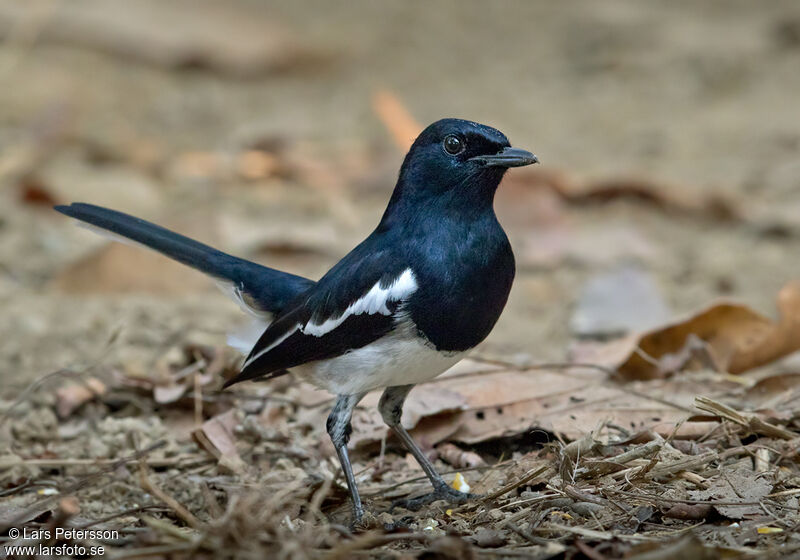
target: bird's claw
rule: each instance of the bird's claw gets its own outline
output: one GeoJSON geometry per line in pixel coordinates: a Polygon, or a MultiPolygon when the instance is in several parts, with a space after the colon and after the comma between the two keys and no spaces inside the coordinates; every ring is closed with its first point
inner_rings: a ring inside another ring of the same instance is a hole
{"type": "Polygon", "coordinates": [[[393,502],[390,510],[396,507],[401,507],[413,511],[417,511],[423,506],[439,500],[443,500],[450,503],[461,504],[480,496],[473,494],[460,492],[447,485],[443,485],[436,488],[433,492],[414,498],[397,500],[393,502]]]}

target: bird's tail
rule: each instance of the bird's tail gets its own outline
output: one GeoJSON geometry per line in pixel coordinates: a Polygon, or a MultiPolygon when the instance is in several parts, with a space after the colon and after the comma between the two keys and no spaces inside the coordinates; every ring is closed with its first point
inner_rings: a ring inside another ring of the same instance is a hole
{"type": "Polygon", "coordinates": [[[120,241],[129,241],[144,246],[209,275],[221,282],[224,288],[255,314],[272,315],[279,313],[287,304],[314,284],[312,280],[266,267],[231,255],[147,221],[113,210],[85,203],[74,203],[70,205],[56,206],[55,210],[88,224],[89,228],[120,241]]]}

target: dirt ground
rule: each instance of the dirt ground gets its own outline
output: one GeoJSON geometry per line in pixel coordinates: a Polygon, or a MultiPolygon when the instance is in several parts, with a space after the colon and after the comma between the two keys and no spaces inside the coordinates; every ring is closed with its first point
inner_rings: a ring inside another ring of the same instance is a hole
{"type": "MultiPolygon", "coordinates": [[[[541,409],[520,411],[519,427],[477,431],[466,423],[428,440],[442,470],[463,472],[475,491],[495,498],[468,506],[388,514],[390,500],[423,488],[418,467],[390,442],[384,454],[380,435],[360,441],[355,465],[375,515],[364,534],[349,533],[346,497],[321,424],[327,399],[292,380],[246,386],[224,397],[214,391],[223,372],[237,366],[225,335],[246,320],[238,308],[202,276],[137,248],[110,244],[49,209],[52,203],[93,202],[155,221],[237,255],[316,279],[374,227],[393,187],[404,149],[391,136],[399,115],[375,108],[387,95],[423,125],[449,115],[494,125],[543,162],[537,171],[511,171],[495,204],[517,254],[518,274],[505,314],[463,372],[468,376],[488,365],[521,375],[553,395],[572,386],[565,376],[524,366],[584,359],[589,346],[670,323],[726,298],[748,305],[749,312],[776,319],[778,290],[800,276],[800,6],[795,2],[399,2],[328,2],[39,0],[0,3],[0,385],[0,524],[96,523],[125,533],[104,546],[116,557],[393,557],[637,558],[786,556],[800,549],[797,537],[797,425],[791,398],[796,376],[757,404],[775,410],[782,434],[705,409],[717,422],[712,435],[676,435],[681,420],[700,413],[693,399],[700,394],[746,406],[744,395],[766,376],[798,373],[800,330],[788,331],[781,350],[732,381],[733,366],[676,369],[649,385],[624,385],[681,403],[681,416],[632,422],[619,434],[603,411],[561,423],[541,409]],[[720,476],[732,487],[770,486],[756,496],[723,497],[713,512],[673,514],[654,494],[693,506],[711,505],[720,476]],[[639,498],[620,471],[599,466],[618,453],[634,453],[639,498]],[[203,422],[220,416],[228,434],[221,443],[203,422]],[[760,441],[767,454],[731,452],[760,441]],[[103,388],[75,396],[91,377],[103,388]],[[446,458],[453,443],[472,455],[446,458]],[[751,506],[720,512],[735,498],[751,506]],[[695,470],[674,466],[691,455],[695,470]]],[[[446,386],[466,400],[451,406],[436,391],[419,405],[429,423],[473,402],[469,388],[446,386]]],[[[595,370],[590,381],[607,388],[619,380],[595,370]]],[[[583,386],[589,374],[562,371],[583,386]]],[[[365,415],[360,427],[379,431],[365,415]]],[[[489,408],[513,402],[480,402],[489,408]]]]}

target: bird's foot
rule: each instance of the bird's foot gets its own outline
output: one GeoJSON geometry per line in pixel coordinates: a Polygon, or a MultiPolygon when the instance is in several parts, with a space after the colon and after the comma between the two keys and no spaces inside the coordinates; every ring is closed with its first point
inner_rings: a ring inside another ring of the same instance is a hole
{"type": "Polygon", "coordinates": [[[393,502],[390,510],[396,507],[401,507],[413,511],[417,511],[423,506],[439,500],[443,500],[455,504],[461,504],[473,499],[480,497],[476,494],[464,493],[459,491],[445,484],[440,486],[437,486],[433,492],[411,499],[401,499],[393,502]]]}
{"type": "Polygon", "coordinates": [[[352,521],[350,525],[350,529],[356,531],[364,528],[365,523],[365,510],[360,503],[355,507],[353,509],[353,516],[352,521]]]}

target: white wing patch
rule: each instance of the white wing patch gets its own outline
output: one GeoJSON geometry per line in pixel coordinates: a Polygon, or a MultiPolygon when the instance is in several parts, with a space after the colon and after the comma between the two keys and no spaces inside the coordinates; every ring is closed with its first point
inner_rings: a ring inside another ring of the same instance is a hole
{"type": "Polygon", "coordinates": [[[384,288],[379,281],[363,296],[352,304],[338,317],[328,319],[320,323],[310,321],[301,329],[304,334],[320,337],[330,332],[339,326],[350,316],[364,314],[377,314],[390,315],[391,313],[387,305],[389,301],[401,301],[407,297],[416,290],[418,286],[413,271],[408,267],[393,283],[384,288]]]}
{"type": "Polygon", "coordinates": [[[253,362],[283,342],[298,330],[304,334],[321,337],[337,328],[349,317],[354,315],[379,313],[385,315],[392,314],[387,305],[389,301],[401,301],[417,290],[418,286],[413,271],[408,267],[404,272],[387,287],[382,288],[380,280],[363,296],[353,303],[339,316],[335,318],[330,318],[320,323],[316,323],[311,320],[305,324],[297,323],[267,347],[261,350],[244,363],[243,368],[247,367],[253,362]]]}

